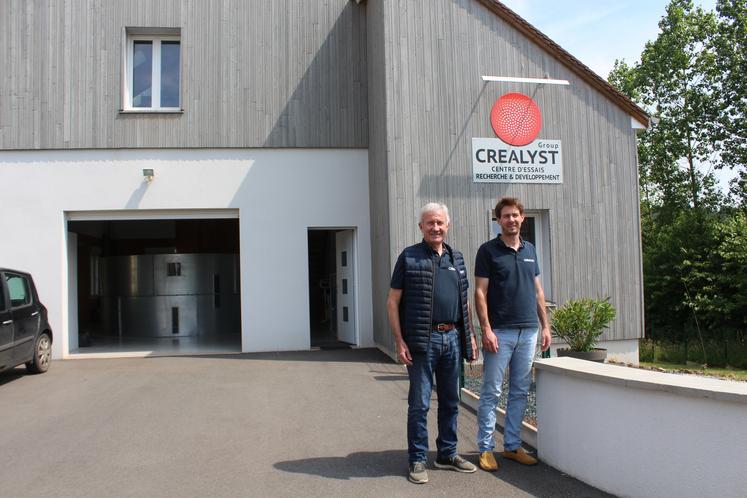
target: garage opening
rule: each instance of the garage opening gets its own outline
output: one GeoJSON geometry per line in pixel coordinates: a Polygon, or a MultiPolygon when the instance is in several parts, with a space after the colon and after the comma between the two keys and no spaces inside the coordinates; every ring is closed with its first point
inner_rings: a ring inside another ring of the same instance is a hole
{"type": "Polygon", "coordinates": [[[160,354],[226,352],[241,351],[239,245],[239,219],[173,219],[169,220],[122,220],[68,221],[68,231],[76,234],[77,243],[76,274],[78,325],[77,349],[70,353],[103,353],[146,352],[160,354]]]}
{"type": "Polygon", "coordinates": [[[310,342],[312,348],[331,349],[347,348],[357,344],[355,294],[355,263],[354,230],[309,229],[308,236],[310,327],[310,342]]]}

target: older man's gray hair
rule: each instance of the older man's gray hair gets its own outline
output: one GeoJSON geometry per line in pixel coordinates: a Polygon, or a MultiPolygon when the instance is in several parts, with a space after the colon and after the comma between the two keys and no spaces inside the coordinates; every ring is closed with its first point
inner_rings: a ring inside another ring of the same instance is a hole
{"type": "Polygon", "coordinates": [[[441,212],[445,215],[447,225],[450,225],[450,218],[448,209],[446,205],[442,203],[433,202],[429,202],[421,208],[420,213],[419,222],[422,222],[425,215],[430,213],[434,213],[441,212]]]}

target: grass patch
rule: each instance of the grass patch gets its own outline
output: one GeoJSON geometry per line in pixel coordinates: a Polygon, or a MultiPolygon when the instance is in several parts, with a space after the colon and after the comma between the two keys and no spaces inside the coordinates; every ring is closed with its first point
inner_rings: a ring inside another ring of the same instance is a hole
{"type": "Polygon", "coordinates": [[[740,381],[747,381],[747,370],[741,369],[712,367],[704,368],[698,365],[686,365],[674,363],[660,362],[647,362],[641,361],[639,367],[654,370],[678,373],[687,373],[740,381]]]}
{"type": "Polygon", "coordinates": [[[741,339],[724,341],[707,340],[704,344],[693,340],[678,342],[672,342],[664,340],[641,339],[639,343],[639,357],[641,362],[651,362],[678,365],[682,368],[694,363],[699,365],[708,364],[710,368],[722,367],[726,370],[747,370],[747,341],[741,339]],[[703,352],[703,345],[705,349],[705,356],[703,352]]]}

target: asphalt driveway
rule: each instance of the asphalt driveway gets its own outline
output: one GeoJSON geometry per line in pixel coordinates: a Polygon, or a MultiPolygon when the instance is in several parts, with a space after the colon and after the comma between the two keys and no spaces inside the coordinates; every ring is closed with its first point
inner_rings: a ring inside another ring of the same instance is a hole
{"type": "MultiPolygon", "coordinates": [[[[406,480],[406,371],[377,350],[343,350],[293,353],[158,358],[54,361],[47,375],[26,375],[23,367],[0,374],[0,491],[3,496],[359,496],[590,496],[606,495],[545,465],[529,468],[507,461],[497,473],[462,474],[429,468],[430,483],[414,486],[406,480]]],[[[476,464],[475,415],[464,408],[460,416],[460,452],[476,464]]],[[[428,427],[435,428],[435,400],[428,427]]],[[[431,448],[435,448],[435,430],[431,430],[431,448]]]]}

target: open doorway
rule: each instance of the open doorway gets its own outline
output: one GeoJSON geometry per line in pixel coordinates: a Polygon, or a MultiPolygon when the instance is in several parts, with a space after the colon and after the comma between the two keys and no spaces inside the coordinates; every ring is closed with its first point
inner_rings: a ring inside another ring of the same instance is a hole
{"type": "Polygon", "coordinates": [[[70,353],[81,354],[147,352],[153,354],[183,354],[241,351],[239,245],[238,219],[181,219],[103,220],[72,220],[68,222],[68,231],[75,235],[74,257],[76,261],[74,279],[77,302],[78,331],[70,353]]]}
{"type": "Polygon", "coordinates": [[[355,264],[354,229],[308,229],[310,343],[312,348],[333,349],[357,345],[355,282],[355,264]]]}

